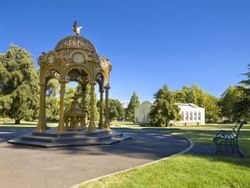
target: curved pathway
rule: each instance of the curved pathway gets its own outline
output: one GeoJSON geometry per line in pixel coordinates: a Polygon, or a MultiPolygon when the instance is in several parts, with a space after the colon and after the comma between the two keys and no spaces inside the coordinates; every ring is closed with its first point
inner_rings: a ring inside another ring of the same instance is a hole
{"type": "Polygon", "coordinates": [[[176,137],[169,135],[162,129],[129,129],[127,128],[117,129],[117,131],[128,133],[133,138],[113,145],[99,146],[70,147],[60,148],[40,148],[16,145],[12,145],[5,142],[6,140],[23,133],[27,132],[27,129],[22,129],[0,128],[0,177],[1,187],[15,188],[20,187],[33,188],[44,188],[48,187],[59,188],[67,188],[75,184],[94,178],[144,164],[182,151],[191,145],[186,139],[176,137]]]}

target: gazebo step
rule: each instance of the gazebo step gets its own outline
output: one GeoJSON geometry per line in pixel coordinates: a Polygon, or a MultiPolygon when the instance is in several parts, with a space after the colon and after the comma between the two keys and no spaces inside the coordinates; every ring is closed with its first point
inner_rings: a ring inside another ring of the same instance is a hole
{"type": "Polygon", "coordinates": [[[22,140],[33,141],[44,142],[51,143],[55,142],[59,143],[61,142],[66,143],[64,142],[79,141],[94,141],[105,140],[109,139],[113,137],[118,138],[122,136],[122,134],[109,134],[99,135],[95,137],[86,135],[79,135],[61,136],[55,137],[45,134],[44,136],[42,135],[40,136],[34,135],[33,134],[31,135],[22,136],[22,140]]]}
{"type": "Polygon", "coordinates": [[[50,143],[54,142],[54,139],[50,137],[46,137],[38,136],[26,135],[28,136],[22,136],[21,139],[23,140],[30,141],[45,142],[50,143]]]}
{"type": "Polygon", "coordinates": [[[56,142],[63,142],[78,141],[97,141],[102,140],[109,139],[113,136],[112,135],[108,135],[96,137],[92,137],[84,135],[74,135],[76,136],[64,137],[60,137],[54,140],[56,142]]]}
{"type": "Polygon", "coordinates": [[[39,133],[35,132],[20,136],[14,139],[9,140],[8,142],[14,144],[28,145],[32,146],[49,147],[53,147],[74,146],[78,146],[99,145],[106,145],[115,143],[119,142],[123,140],[128,140],[126,139],[131,138],[125,134],[114,131],[109,131],[111,132],[101,130],[96,133],[90,134],[85,131],[75,132],[77,131],[68,132],[58,135],[56,130],[52,130],[47,130],[43,133],[39,133]]]}
{"type": "Polygon", "coordinates": [[[55,129],[50,129],[52,130],[47,130],[44,132],[38,132],[34,131],[32,134],[35,136],[39,136],[56,137],[68,137],[74,135],[87,135],[93,137],[91,136],[101,135],[99,134],[109,133],[105,130],[97,129],[96,131],[92,133],[88,133],[87,130],[79,131],[69,131],[59,134],[58,133],[55,129]]]}
{"type": "Polygon", "coordinates": [[[100,145],[109,145],[117,143],[121,141],[126,140],[130,138],[129,136],[124,136],[126,137],[116,138],[112,138],[105,140],[84,140],[86,141],[82,140],[68,142],[62,143],[64,142],[57,143],[59,142],[52,142],[54,143],[46,142],[41,142],[37,140],[32,140],[34,141],[29,140],[17,139],[7,141],[12,144],[24,145],[33,146],[44,147],[48,148],[55,147],[61,147],[78,146],[83,146],[100,145]]]}

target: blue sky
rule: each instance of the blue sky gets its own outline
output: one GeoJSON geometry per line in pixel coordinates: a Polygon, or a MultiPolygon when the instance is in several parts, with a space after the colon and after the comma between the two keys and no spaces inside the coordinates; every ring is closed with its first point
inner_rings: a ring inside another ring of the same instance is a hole
{"type": "Polygon", "coordinates": [[[250,1],[237,0],[178,0],[174,1],[160,0],[128,0],[124,1],[112,0],[93,0],[89,1],[77,0],[54,0],[32,1],[25,0],[8,1],[1,1],[0,22],[0,52],[6,51],[10,44],[14,43],[29,50],[36,60],[42,51],[48,51],[54,48],[57,42],[64,37],[72,34],[71,28],[74,20],[78,20],[79,25],[83,26],[82,35],[89,39],[95,46],[99,55],[107,56],[111,60],[113,67],[111,78],[111,97],[120,99],[122,101],[128,101],[133,91],[137,92],[141,100],[153,100],[153,94],[165,83],[173,90],[180,89],[184,85],[196,84],[215,96],[220,96],[229,85],[236,84],[245,77],[240,74],[247,72],[247,66],[250,62],[250,1]]]}

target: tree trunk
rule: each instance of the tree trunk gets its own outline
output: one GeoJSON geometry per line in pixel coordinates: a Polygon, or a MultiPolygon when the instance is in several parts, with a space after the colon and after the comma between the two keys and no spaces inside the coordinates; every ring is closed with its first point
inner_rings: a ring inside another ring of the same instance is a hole
{"type": "Polygon", "coordinates": [[[15,124],[20,124],[21,120],[22,119],[15,119],[15,124]]]}

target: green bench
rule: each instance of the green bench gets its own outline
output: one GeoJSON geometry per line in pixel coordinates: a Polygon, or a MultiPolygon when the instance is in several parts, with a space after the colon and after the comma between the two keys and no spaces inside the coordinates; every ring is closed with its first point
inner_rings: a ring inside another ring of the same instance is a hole
{"type": "Polygon", "coordinates": [[[239,136],[240,130],[245,123],[244,121],[238,121],[234,127],[231,132],[227,132],[223,130],[219,131],[215,136],[213,140],[213,141],[216,145],[217,146],[215,154],[222,151],[222,147],[224,147],[225,146],[230,148],[233,155],[235,153],[240,155],[240,157],[244,157],[244,154],[240,151],[238,142],[238,138],[239,136]]]}

